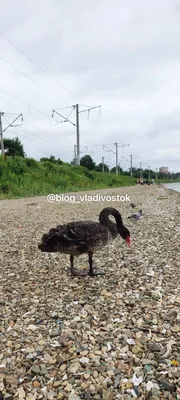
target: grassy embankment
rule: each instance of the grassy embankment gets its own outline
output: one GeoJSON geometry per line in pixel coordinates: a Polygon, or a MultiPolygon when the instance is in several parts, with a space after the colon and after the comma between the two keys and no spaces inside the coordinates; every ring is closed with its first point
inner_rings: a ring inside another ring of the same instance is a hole
{"type": "Polygon", "coordinates": [[[101,173],[90,171],[80,166],[73,166],[63,163],[62,165],[54,164],[48,161],[44,162],[37,162],[36,160],[27,158],[24,159],[19,157],[13,158],[9,157],[5,160],[0,156],[0,199],[26,197],[46,195],[50,193],[62,193],[114,187],[120,187],[131,186],[136,183],[136,179],[125,176],[116,176],[115,174],[101,173]]]}

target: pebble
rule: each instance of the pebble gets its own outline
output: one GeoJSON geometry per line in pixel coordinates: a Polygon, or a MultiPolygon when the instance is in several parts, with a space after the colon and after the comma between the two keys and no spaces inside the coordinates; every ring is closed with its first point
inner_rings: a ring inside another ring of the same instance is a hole
{"type": "Polygon", "coordinates": [[[81,400],[81,398],[77,395],[73,393],[72,393],[68,396],[68,400],[81,400]]]}
{"type": "Polygon", "coordinates": [[[41,385],[39,381],[33,381],[33,387],[36,388],[40,387],[41,385]]]}
{"type": "Polygon", "coordinates": [[[176,390],[176,388],[174,384],[167,382],[169,381],[162,380],[160,383],[160,388],[164,390],[167,390],[169,392],[175,392],[176,390]]]}
{"type": "Polygon", "coordinates": [[[89,358],[85,357],[81,357],[83,358],[80,358],[80,362],[84,364],[90,363],[88,362],[90,361],[89,358]]]}
{"type": "Polygon", "coordinates": [[[76,374],[78,371],[80,367],[80,364],[78,363],[73,363],[73,364],[68,370],[69,373],[76,374]]]}
{"type": "Polygon", "coordinates": [[[161,347],[160,344],[156,343],[149,343],[148,346],[149,350],[153,352],[160,352],[161,351],[161,347]]]}
{"type": "Polygon", "coordinates": [[[57,387],[61,386],[62,381],[55,381],[54,380],[53,387],[57,388],[57,387]]]}
{"type": "Polygon", "coordinates": [[[138,346],[133,346],[132,348],[132,352],[135,354],[139,354],[137,353],[141,352],[141,348],[138,346]]]}
{"type": "Polygon", "coordinates": [[[152,365],[157,366],[158,364],[155,360],[149,359],[143,359],[142,357],[141,361],[142,365],[152,365]]]}
{"type": "Polygon", "coordinates": [[[165,315],[164,319],[169,321],[170,319],[170,321],[174,319],[176,319],[178,314],[176,309],[172,309],[165,315]]]}
{"type": "Polygon", "coordinates": [[[70,392],[72,390],[72,386],[69,382],[65,388],[65,391],[68,392],[70,392]]]}
{"type": "Polygon", "coordinates": [[[36,375],[40,374],[40,367],[35,365],[31,367],[31,371],[32,375],[36,375]]]}
{"type": "Polygon", "coordinates": [[[116,375],[114,385],[115,388],[119,388],[118,387],[120,383],[121,375],[116,375]]]}

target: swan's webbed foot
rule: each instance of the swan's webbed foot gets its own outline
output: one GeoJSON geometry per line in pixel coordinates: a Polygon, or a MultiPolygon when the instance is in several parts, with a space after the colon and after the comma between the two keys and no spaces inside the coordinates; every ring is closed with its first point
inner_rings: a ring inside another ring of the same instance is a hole
{"type": "Polygon", "coordinates": [[[71,270],[71,274],[74,276],[86,276],[88,275],[88,271],[81,271],[74,268],[74,256],[72,255],[70,256],[71,270]]]}
{"type": "Polygon", "coordinates": [[[71,274],[74,276],[87,276],[88,275],[88,271],[82,271],[72,268],[71,269],[71,274]]]}
{"type": "Polygon", "coordinates": [[[71,269],[71,274],[74,276],[82,276],[80,277],[89,276],[96,276],[105,275],[105,272],[103,271],[94,269],[93,266],[92,253],[89,253],[89,271],[81,271],[74,268],[74,256],[71,255],[70,257],[71,269]]]}
{"type": "Polygon", "coordinates": [[[88,275],[91,276],[96,276],[105,275],[106,273],[104,271],[100,270],[89,270],[88,275]]]}

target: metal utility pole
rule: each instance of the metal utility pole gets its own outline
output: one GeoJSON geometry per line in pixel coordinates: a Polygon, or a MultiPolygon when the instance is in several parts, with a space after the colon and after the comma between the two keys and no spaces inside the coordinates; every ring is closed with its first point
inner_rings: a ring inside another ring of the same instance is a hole
{"type": "MultiPolygon", "coordinates": [[[[99,112],[100,115],[101,107],[100,105],[98,106],[86,108],[83,110],[79,111],[79,104],[77,104],[75,105],[69,107],[67,107],[72,109],[68,116],[69,117],[65,117],[56,110],[54,109],[52,109],[52,117],[54,116],[54,112],[55,113],[60,116],[65,120],[60,122],[68,122],[75,126],[76,128],[76,141],[77,151],[76,164],[79,165],[80,165],[80,139],[79,120],[79,114],[83,112],[88,112],[88,117],[91,110],[98,108],[100,109],[99,112]],[[74,111],[72,110],[76,110],[76,123],[74,123],[71,121],[69,119],[70,114],[74,111]]],[[[81,107],[85,107],[87,106],[83,106],[81,107]]]]}
{"type": "Polygon", "coordinates": [[[1,153],[4,157],[4,145],[3,136],[2,121],[2,112],[0,112],[0,129],[1,143],[1,153]]]}
{"type": "MultiPolygon", "coordinates": [[[[3,117],[4,117],[6,113],[8,116],[8,113],[2,112],[0,110],[0,128],[1,144],[1,154],[4,156],[5,155],[4,144],[3,134],[8,128],[13,127],[20,126],[20,124],[16,125],[13,125],[15,121],[16,122],[21,116],[21,121],[23,121],[23,116],[24,115],[20,114],[10,123],[9,124],[5,129],[3,129],[2,118],[3,117]]],[[[16,115],[18,114],[14,114],[12,115],[16,115]]],[[[6,119],[7,121],[7,118],[6,119]]]]}
{"type": "Polygon", "coordinates": [[[118,175],[118,144],[116,141],[115,145],[116,151],[116,175],[118,175]]]}
{"type": "Polygon", "coordinates": [[[140,181],[142,178],[142,172],[141,174],[142,166],[142,162],[140,162],[140,181]]]}
{"type": "Polygon", "coordinates": [[[156,180],[158,180],[158,176],[157,167],[156,170],[156,180]]]}
{"type": "Polygon", "coordinates": [[[77,150],[77,145],[74,145],[74,155],[75,165],[77,161],[76,162],[77,158],[77,153],[76,148],[77,150]]]}
{"type": "Polygon", "coordinates": [[[120,172],[121,166],[119,165],[121,165],[119,161],[118,166],[119,170],[119,174],[121,174],[121,170],[120,172]]]}
{"type": "Polygon", "coordinates": [[[80,105],[76,104],[76,129],[77,145],[77,165],[80,165],[80,144],[79,129],[79,106],[80,105]]]}
{"type": "Polygon", "coordinates": [[[131,146],[128,144],[121,145],[119,146],[117,142],[116,143],[112,143],[114,146],[115,144],[115,151],[114,151],[110,149],[105,145],[103,145],[103,149],[105,148],[109,151],[114,153],[116,156],[116,175],[118,175],[119,166],[118,163],[118,146],[120,147],[131,146]]]}
{"type": "Polygon", "coordinates": [[[102,173],[104,173],[104,157],[102,157],[102,173]]]}
{"type": "Polygon", "coordinates": [[[133,174],[132,173],[132,155],[130,155],[130,166],[131,176],[131,178],[133,174]]]}

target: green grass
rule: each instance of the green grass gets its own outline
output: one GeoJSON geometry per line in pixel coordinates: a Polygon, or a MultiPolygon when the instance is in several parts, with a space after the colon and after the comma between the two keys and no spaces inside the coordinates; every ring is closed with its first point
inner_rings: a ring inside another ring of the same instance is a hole
{"type": "Polygon", "coordinates": [[[61,165],[55,164],[48,161],[42,162],[38,162],[34,159],[17,157],[13,158],[9,157],[5,160],[0,156],[0,199],[27,197],[46,195],[52,193],[63,193],[81,191],[114,187],[122,187],[131,186],[136,184],[136,179],[128,176],[117,176],[113,174],[101,173],[90,171],[80,166],[74,166],[64,163],[61,165]]]}
{"type": "Polygon", "coordinates": [[[159,183],[163,184],[170,183],[168,184],[173,183],[180,183],[180,178],[179,180],[177,179],[173,180],[165,179],[159,179],[154,181],[156,182],[154,183],[159,183]]]}

